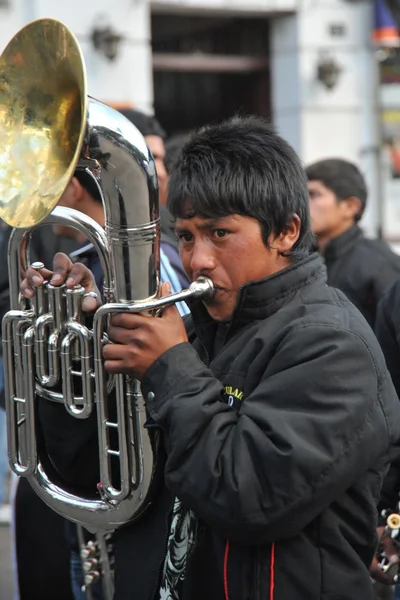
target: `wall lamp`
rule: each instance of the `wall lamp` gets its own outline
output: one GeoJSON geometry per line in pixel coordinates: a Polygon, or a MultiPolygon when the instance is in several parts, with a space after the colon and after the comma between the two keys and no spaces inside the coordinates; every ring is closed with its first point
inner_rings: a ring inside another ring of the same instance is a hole
{"type": "Polygon", "coordinates": [[[125,38],[124,36],[119,34],[110,26],[105,26],[103,27],[96,27],[92,30],[91,37],[92,42],[95,49],[100,52],[111,61],[115,60],[119,51],[120,44],[125,38]]]}
{"type": "Polygon", "coordinates": [[[317,65],[317,80],[323,84],[327,90],[331,90],[335,88],[338,83],[341,74],[343,70],[341,66],[337,62],[334,58],[326,57],[321,57],[317,65]]]}

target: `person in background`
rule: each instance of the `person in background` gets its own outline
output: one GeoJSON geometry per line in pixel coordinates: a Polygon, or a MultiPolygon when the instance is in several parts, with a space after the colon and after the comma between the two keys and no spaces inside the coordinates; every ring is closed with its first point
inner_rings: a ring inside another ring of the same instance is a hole
{"type": "Polygon", "coordinates": [[[145,139],[148,146],[153,155],[155,162],[159,184],[159,190],[161,230],[161,246],[169,261],[175,273],[178,277],[182,288],[188,287],[189,283],[188,279],[183,269],[179,254],[177,240],[173,227],[173,219],[166,206],[167,200],[167,193],[168,175],[165,164],[166,154],[166,149],[165,145],[166,133],[158,121],[155,117],[134,109],[119,109],[121,113],[136,126],[145,139]]]}
{"type": "MultiPolygon", "coordinates": [[[[400,295],[400,280],[396,280],[390,287],[378,304],[375,328],[375,333],[383,351],[390,374],[400,402],[400,313],[399,309],[400,295]]],[[[382,535],[386,522],[387,515],[393,512],[400,513],[400,446],[393,449],[391,466],[383,484],[380,500],[378,507],[380,534],[382,535]]],[[[397,543],[397,547],[387,541],[386,552],[388,556],[399,556],[400,538],[397,543]]],[[[400,600],[400,582],[396,587],[393,600],[400,600]]]]}
{"type": "Polygon", "coordinates": [[[168,178],[171,173],[173,169],[174,165],[179,158],[186,143],[188,143],[190,139],[190,133],[179,133],[168,137],[165,143],[165,154],[164,163],[168,178]]]}
{"type": "Polygon", "coordinates": [[[357,166],[343,159],[331,158],[311,164],[306,169],[308,184],[312,229],[316,236],[317,246],[325,262],[328,276],[328,284],[343,291],[360,311],[373,328],[375,322],[377,305],[380,299],[391,284],[400,277],[400,257],[396,254],[382,241],[369,239],[365,237],[359,224],[367,204],[367,187],[363,176],[357,166]]]}
{"type": "Polygon", "coordinates": [[[161,205],[165,206],[167,201],[167,184],[168,178],[164,163],[165,153],[165,145],[166,133],[162,126],[154,116],[135,109],[127,108],[122,108],[118,111],[135,125],[145,139],[148,146],[152,153],[155,162],[159,187],[159,200],[161,205]]]}

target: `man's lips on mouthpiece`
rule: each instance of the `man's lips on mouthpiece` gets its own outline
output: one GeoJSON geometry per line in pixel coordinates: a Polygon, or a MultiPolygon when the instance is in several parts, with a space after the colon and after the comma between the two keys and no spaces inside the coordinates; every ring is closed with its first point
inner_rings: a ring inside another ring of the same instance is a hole
{"type": "Polygon", "coordinates": [[[223,292],[227,290],[221,286],[219,286],[215,284],[213,284],[214,286],[214,291],[215,289],[214,296],[219,293],[217,292],[223,292]]]}

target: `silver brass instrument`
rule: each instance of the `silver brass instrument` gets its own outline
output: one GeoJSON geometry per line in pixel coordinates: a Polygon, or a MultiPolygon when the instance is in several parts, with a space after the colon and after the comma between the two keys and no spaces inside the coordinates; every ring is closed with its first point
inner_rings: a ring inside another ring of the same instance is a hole
{"type": "Polygon", "coordinates": [[[116,312],[149,311],[195,296],[204,298],[213,294],[211,280],[201,278],[181,293],[159,300],[159,249],[160,239],[157,178],[154,161],[139,131],[120,114],[87,95],[85,66],[77,40],[63,24],[52,19],[41,19],[28,25],[15,35],[0,57],[0,217],[14,228],[10,238],[8,259],[11,309],[3,319],[3,348],[10,466],[15,473],[28,479],[36,493],[54,510],[92,532],[106,533],[138,518],[150,501],[153,476],[157,459],[157,446],[144,425],[146,417],[145,406],[138,381],[126,376],[107,377],[103,368],[102,347],[107,341],[104,332],[109,315],[116,312]],[[93,331],[86,327],[81,308],[82,288],[70,290],[45,284],[30,303],[19,298],[19,282],[29,263],[30,238],[34,227],[45,224],[75,227],[97,248],[104,275],[104,305],[95,313],[93,331]],[[96,405],[100,478],[97,490],[89,497],[61,487],[52,479],[46,468],[49,461],[38,447],[35,418],[38,398],[63,404],[73,419],[88,419],[96,405]],[[76,170],[85,171],[99,189],[105,210],[105,229],[80,212],[56,206],[76,170]],[[109,413],[110,391],[115,391],[115,420],[109,413]],[[82,379],[82,390],[79,396],[74,393],[73,376],[82,379]]]}

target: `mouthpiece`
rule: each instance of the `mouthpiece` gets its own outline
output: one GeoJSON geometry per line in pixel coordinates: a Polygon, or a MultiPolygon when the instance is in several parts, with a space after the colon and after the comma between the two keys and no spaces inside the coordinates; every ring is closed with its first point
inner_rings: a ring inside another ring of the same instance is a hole
{"type": "Polygon", "coordinates": [[[209,299],[213,297],[215,290],[213,283],[210,278],[204,276],[200,276],[196,281],[192,282],[189,288],[191,295],[195,298],[209,299]]]}

